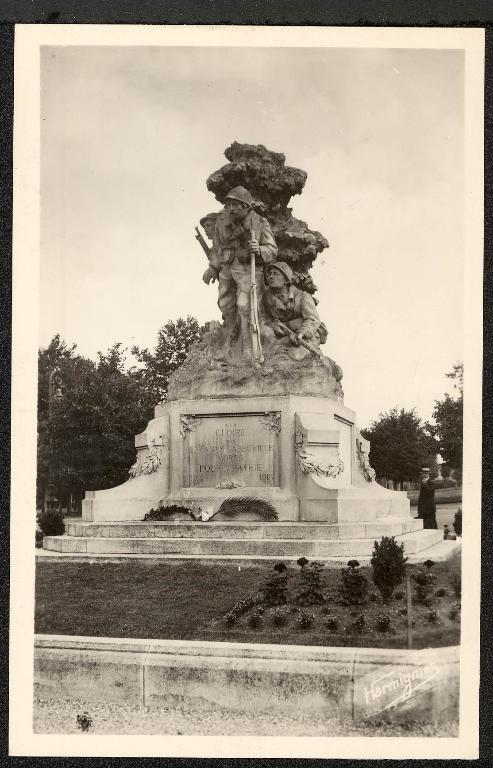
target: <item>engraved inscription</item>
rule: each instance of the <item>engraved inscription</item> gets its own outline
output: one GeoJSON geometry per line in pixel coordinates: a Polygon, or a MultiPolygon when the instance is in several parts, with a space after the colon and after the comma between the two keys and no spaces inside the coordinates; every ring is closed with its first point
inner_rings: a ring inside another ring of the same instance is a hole
{"type": "Polygon", "coordinates": [[[185,487],[237,487],[274,486],[279,484],[278,469],[279,456],[278,445],[278,433],[276,429],[266,429],[259,415],[248,414],[235,416],[214,416],[200,419],[194,430],[185,433],[184,470],[183,483],[185,487]]]}

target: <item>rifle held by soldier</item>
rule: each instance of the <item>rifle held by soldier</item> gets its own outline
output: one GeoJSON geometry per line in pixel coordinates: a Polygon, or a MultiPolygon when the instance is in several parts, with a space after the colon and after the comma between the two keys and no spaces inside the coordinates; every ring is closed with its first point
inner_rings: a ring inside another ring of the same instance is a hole
{"type": "Polygon", "coordinates": [[[321,350],[317,347],[311,344],[304,339],[301,338],[287,326],[279,320],[277,322],[280,327],[285,331],[289,339],[293,344],[302,346],[316,356],[323,359],[323,354],[321,350]]]}
{"type": "MultiPolygon", "coordinates": [[[[253,252],[250,257],[251,277],[250,300],[250,325],[252,337],[253,358],[255,363],[262,364],[264,359],[261,342],[259,317],[258,310],[258,301],[256,283],[256,258],[253,252]]],[[[250,239],[255,241],[255,236],[253,230],[250,231],[250,239]]]]}
{"type": "Polygon", "coordinates": [[[208,258],[209,258],[211,249],[210,249],[205,240],[198,227],[196,225],[195,229],[196,233],[195,237],[198,241],[207,257],[208,258]]]}

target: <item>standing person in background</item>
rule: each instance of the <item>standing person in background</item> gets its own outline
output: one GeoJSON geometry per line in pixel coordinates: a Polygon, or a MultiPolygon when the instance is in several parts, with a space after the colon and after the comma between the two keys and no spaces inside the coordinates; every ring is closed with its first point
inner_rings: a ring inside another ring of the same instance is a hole
{"type": "Polygon", "coordinates": [[[421,478],[420,491],[418,501],[418,513],[417,518],[423,519],[423,527],[429,529],[437,529],[435,494],[434,483],[430,476],[430,468],[423,468],[421,472],[421,478]]]}

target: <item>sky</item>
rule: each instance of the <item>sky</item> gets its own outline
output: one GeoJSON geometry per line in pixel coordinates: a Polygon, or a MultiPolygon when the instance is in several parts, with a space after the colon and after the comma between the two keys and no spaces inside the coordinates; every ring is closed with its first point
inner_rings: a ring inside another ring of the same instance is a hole
{"type": "Polygon", "coordinates": [[[323,351],[343,367],[344,404],[356,411],[362,428],[391,407],[415,408],[422,418],[430,419],[435,401],[452,388],[445,375],[463,356],[463,142],[463,53],[459,51],[311,48],[120,47],[46,46],[41,53],[41,207],[40,346],[46,346],[55,333],[78,346],[79,353],[92,358],[115,343],[153,347],[160,326],[191,313],[201,322],[219,318],[216,286],[201,283],[206,260],[193,234],[202,214],[221,208],[205,185],[207,176],[227,162],[223,152],[234,141],[257,144],[285,154],[286,164],[304,169],[309,176],[302,195],[291,198],[292,213],[329,239],[330,247],[318,256],[312,274],[318,287],[319,311],[330,332],[323,351]]]}

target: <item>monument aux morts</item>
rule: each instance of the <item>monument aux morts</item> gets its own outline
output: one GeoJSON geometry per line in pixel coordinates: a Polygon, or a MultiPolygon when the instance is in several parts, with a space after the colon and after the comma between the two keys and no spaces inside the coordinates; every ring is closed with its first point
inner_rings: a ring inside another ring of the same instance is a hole
{"type": "Polygon", "coordinates": [[[407,554],[416,553],[441,540],[441,531],[423,530],[422,521],[411,518],[407,493],[387,490],[378,484],[369,461],[369,444],[359,433],[354,412],[343,403],[342,370],[325,352],[328,330],[319,314],[310,269],[318,254],[329,246],[325,238],[294,217],[288,204],[292,196],[302,193],[307,173],[285,165],[285,156],[262,147],[233,143],[225,152],[228,163],[207,178],[207,187],[220,205],[202,218],[196,234],[204,252],[204,279],[223,319],[209,323],[182,366],[170,379],[167,402],[155,405],[155,417],[135,440],[137,456],[128,481],[117,488],[86,492],[81,522],[68,522],[66,537],[44,537],[45,548],[72,552],[213,554],[330,557],[369,556],[376,538],[391,534],[404,542],[407,554]],[[218,513],[225,499],[249,497],[269,503],[274,512],[269,522],[245,502],[235,515],[218,513]],[[145,514],[159,506],[178,510],[163,522],[142,522],[145,514]]]}

